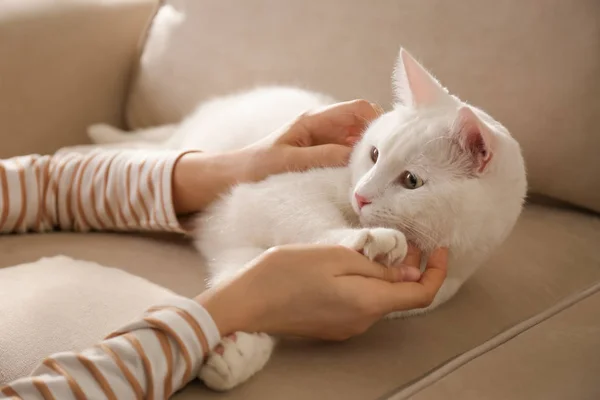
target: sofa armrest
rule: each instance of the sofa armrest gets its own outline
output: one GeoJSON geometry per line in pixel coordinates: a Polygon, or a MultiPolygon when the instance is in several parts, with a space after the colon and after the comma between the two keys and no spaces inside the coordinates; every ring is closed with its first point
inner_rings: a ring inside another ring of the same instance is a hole
{"type": "Polygon", "coordinates": [[[122,125],[125,99],[132,70],[139,55],[139,44],[158,4],[158,0],[66,0],[58,2],[43,0],[5,0],[0,3],[0,144],[0,158],[29,153],[50,153],[63,146],[87,142],[84,129],[91,123],[104,122],[122,125]]]}

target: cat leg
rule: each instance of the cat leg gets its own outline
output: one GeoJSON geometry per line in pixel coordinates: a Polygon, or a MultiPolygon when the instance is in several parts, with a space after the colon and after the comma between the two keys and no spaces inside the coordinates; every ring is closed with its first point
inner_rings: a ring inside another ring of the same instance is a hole
{"type": "MultiPolygon", "coordinates": [[[[255,333],[237,332],[222,339],[219,345],[208,353],[206,362],[201,368],[198,376],[209,388],[220,391],[228,390],[244,382],[265,366],[275,346],[275,338],[263,333],[255,333]]],[[[219,256],[218,260],[211,261],[211,267],[220,272],[211,279],[211,286],[216,285],[228,280],[240,271],[250,261],[263,253],[264,249],[250,247],[231,250],[219,256]]]]}
{"type": "Polygon", "coordinates": [[[327,231],[318,239],[317,243],[334,244],[338,244],[361,252],[368,258],[382,263],[388,266],[392,265],[396,262],[404,259],[407,253],[408,248],[407,241],[403,233],[395,229],[383,228],[362,228],[358,229],[336,229],[327,231]]]}

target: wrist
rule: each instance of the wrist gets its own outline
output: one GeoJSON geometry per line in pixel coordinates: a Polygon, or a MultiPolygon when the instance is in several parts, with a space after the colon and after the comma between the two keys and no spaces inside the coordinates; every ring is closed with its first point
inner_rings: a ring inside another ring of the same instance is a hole
{"type": "Polygon", "coordinates": [[[201,211],[223,193],[236,184],[253,180],[253,165],[258,157],[253,153],[257,152],[253,149],[244,149],[230,152],[210,154],[211,153],[194,152],[184,153],[176,162],[173,169],[172,186],[172,199],[176,215],[183,215],[201,211]]]}
{"type": "Polygon", "coordinates": [[[211,316],[221,335],[224,336],[239,331],[253,332],[256,326],[256,322],[260,320],[261,308],[255,299],[249,299],[244,296],[249,292],[240,282],[234,281],[207,290],[201,294],[197,296],[194,300],[204,307],[211,316]]]}

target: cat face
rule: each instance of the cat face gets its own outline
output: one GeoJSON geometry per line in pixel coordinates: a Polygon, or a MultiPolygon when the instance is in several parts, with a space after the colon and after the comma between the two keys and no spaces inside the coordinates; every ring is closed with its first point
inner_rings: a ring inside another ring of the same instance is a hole
{"type": "Polygon", "coordinates": [[[520,212],[526,188],[524,165],[518,145],[505,128],[484,112],[461,101],[447,92],[445,88],[405,51],[401,49],[394,76],[394,81],[398,103],[393,111],[386,113],[371,124],[354,150],[350,164],[353,186],[350,194],[352,206],[363,226],[388,226],[398,228],[423,249],[429,249],[441,245],[451,246],[477,235],[486,235],[490,229],[495,237],[505,235],[510,231],[520,212]]]}

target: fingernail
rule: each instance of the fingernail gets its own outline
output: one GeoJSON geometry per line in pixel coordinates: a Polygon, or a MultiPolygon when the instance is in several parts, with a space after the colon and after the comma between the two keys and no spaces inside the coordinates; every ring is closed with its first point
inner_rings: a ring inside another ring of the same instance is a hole
{"type": "Polygon", "coordinates": [[[418,281],[421,277],[421,273],[420,270],[414,267],[402,266],[400,270],[402,274],[402,281],[407,282],[414,282],[418,281]]]}
{"type": "Polygon", "coordinates": [[[385,113],[384,109],[379,105],[375,103],[370,103],[371,105],[378,115],[381,115],[385,113]]]}

